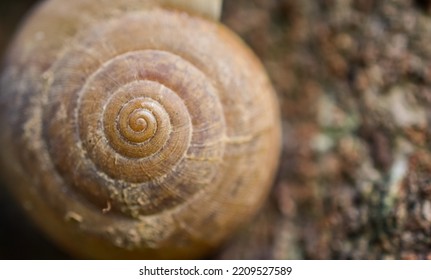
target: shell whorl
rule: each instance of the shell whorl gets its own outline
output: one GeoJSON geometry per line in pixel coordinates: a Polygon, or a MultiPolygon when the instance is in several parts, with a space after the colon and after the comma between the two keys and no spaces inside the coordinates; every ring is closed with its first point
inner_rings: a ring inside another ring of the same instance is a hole
{"type": "MultiPolygon", "coordinates": [[[[277,104],[268,79],[260,64],[242,42],[226,29],[206,20],[183,13],[156,7],[149,9],[120,11],[114,8],[108,19],[104,13],[86,22],[64,31],[61,26],[69,24],[69,7],[61,6],[65,14],[58,13],[57,23],[50,22],[43,15],[56,14],[49,5],[40,9],[38,23],[31,19],[10,56],[22,69],[18,71],[10,70],[9,74],[26,77],[22,85],[11,90],[15,106],[24,114],[9,121],[12,130],[10,139],[19,139],[19,147],[25,147],[24,153],[18,149],[11,149],[20,160],[16,169],[31,175],[26,177],[18,175],[21,185],[34,185],[28,194],[23,187],[16,190],[41,212],[49,214],[52,207],[57,211],[48,219],[35,216],[36,220],[61,243],[73,251],[79,251],[80,241],[109,257],[130,257],[129,251],[137,252],[138,257],[171,258],[200,255],[226,238],[233,229],[250,217],[263,202],[271,184],[278,160],[280,135],[277,104]],[[46,30],[45,38],[57,38],[61,32],[66,38],[36,43],[27,37],[38,32],[43,26],[46,30]],[[44,52],[45,56],[31,56],[33,52],[44,52]],[[112,245],[120,251],[111,254],[112,245]],[[65,221],[70,222],[67,228],[63,227],[65,221]]],[[[82,5],[94,5],[87,1],[77,1],[82,5]]]]}
{"type": "Polygon", "coordinates": [[[51,100],[45,115],[46,135],[57,135],[53,137],[46,137],[51,155],[60,172],[69,183],[90,199],[102,206],[108,201],[112,204],[113,208],[132,215],[149,214],[167,209],[183,201],[196,192],[205,188],[207,184],[215,175],[222,160],[225,134],[224,115],[216,90],[207,76],[191,63],[175,54],[166,51],[150,50],[132,51],[117,55],[105,62],[88,77],[79,89],[64,88],[64,79],[76,80],[73,74],[82,75],[78,69],[71,69],[65,73],[65,78],[59,70],[46,100],[51,100]],[[196,173],[188,169],[189,161],[207,161],[200,167],[203,177],[187,175],[196,173]],[[69,150],[74,143],[79,147],[66,154],[61,152],[69,150]],[[57,134],[59,127],[63,128],[63,133],[57,134]],[[129,192],[128,197],[124,197],[124,192],[129,192]],[[116,186],[110,189],[105,186],[116,186]],[[65,158],[57,157],[62,154],[65,158]]]}

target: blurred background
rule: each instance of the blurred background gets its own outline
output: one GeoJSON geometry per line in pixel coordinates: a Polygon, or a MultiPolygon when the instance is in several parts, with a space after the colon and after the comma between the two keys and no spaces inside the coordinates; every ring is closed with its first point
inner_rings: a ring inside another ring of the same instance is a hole
{"type": "MultiPolygon", "coordinates": [[[[222,21],[241,36],[262,60],[278,94],[283,123],[283,150],[279,172],[268,203],[255,220],[210,258],[237,259],[431,259],[431,156],[430,152],[431,92],[431,0],[224,0],[222,21]]],[[[0,259],[44,259],[69,258],[33,227],[0,183],[0,259]]],[[[19,23],[28,11],[38,1],[24,0],[3,0],[0,4],[0,54],[4,51],[19,23]]]]}

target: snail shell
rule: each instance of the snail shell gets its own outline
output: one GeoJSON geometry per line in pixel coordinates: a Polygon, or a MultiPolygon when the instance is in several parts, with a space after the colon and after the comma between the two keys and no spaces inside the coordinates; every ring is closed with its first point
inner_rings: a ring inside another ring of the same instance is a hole
{"type": "Polygon", "coordinates": [[[13,192],[36,223],[59,244],[76,256],[87,258],[194,258],[202,256],[221,243],[241,224],[250,219],[266,198],[277,166],[280,142],[280,128],[277,103],[269,81],[261,65],[249,49],[232,33],[220,24],[194,14],[164,6],[157,1],[80,0],[69,1],[53,0],[41,4],[27,20],[14,42],[5,60],[0,88],[2,161],[13,192]]]}

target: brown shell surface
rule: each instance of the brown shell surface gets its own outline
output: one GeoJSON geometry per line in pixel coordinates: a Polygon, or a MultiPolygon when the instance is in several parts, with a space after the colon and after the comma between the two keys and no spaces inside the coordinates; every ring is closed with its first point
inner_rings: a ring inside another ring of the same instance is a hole
{"type": "Polygon", "coordinates": [[[277,103],[270,83],[261,65],[249,49],[231,32],[219,24],[185,12],[156,5],[154,1],[54,1],[43,2],[27,20],[15,40],[4,62],[1,84],[0,107],[2,162],[12,190],[26,210],[55,241],[76,256],[87,258],[199,258],[217,246],[242,224],[251,218],[265,200],[277,167],[280,145],[280,128],[277,103]]]}

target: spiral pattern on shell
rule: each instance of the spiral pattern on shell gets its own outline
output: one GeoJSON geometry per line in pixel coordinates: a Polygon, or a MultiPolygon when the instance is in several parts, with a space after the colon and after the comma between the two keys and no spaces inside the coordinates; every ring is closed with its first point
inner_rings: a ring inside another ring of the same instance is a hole
{"type": "MultiPolygon", "coordinates": [[[[156,213],[174,206],[206,187],[216,174],[224,152],[225,122],[222,108],[216,90],[205,74],[185,59],[169,51],[150,50],[129,51],[110,58],[91,74],[79,88],[63,87],[66,80],[80,80],[85,74],[69,66],[64,78],[59,70],[49,93],[48,100],[52,100],[45,115],[46,135],[54,135],[61,126],[64,132],[57,137],[46,137],[52,158],[58,161],[57,167],[70,184],[102,206],[109,200],[113,208],[133,216],[156,213]],[[83,148],[66,153],[60,152],[66,150],[75,143],[83,148]],[[68,158],[57,159],[57,154],[68,158]],[[118,187],[122,188],[122,193],[118,195],[118,187]],[[111,185],[116,187],[111,189],[105,187],[111,185]]],[[[83,67],[84,62],[80,62],[77,67],[83,67]]],[[[66,67],[60,62],[60,69],[66,67]]]]}
{"type": "MultiPolygon", "coordinates": [[[[72,251],[79,251],[77,242],[82,242],[109,257],[149,256],[155,258],[197,256],[220,242],[240,223],[249,218],[263,201],[271,183],[279,152],[279,126],[275,98],[267,77],[254,56],[237,38],[224,28],[198,17],[153,6],[142,9],[121,10],[119,6],[111,9],[117,12],[96,14],[92,20],[74,25],[65,31],[61,29],[72,21],[71,16],[57,12],[59,8],[46,5],[39,10],[17,40],[18,50],[13,50],[10,59],[21,66],[21,70],[5,72],[7,79],[20,74],[26,85],[11,89],[11,98],[23,115],[8,121],[13,129],[9,139],[19,139],[20,147],[26,147],[24,152],[12,147],[13,156],[20,158],[18,169],[31,174],[20,185],[35,185],[31,193],[21,188],[17,192],[50,218],[34,218],[61,243],[72,251]],[[36,34],[42,25],[45,29],[44,37],[50,38],[62,33],[66,38],[35,44],[28,43],[25,34],[36,34]],[[42,16],[53,13],[54,8],[59,15],[53,24],[42,16]],[[57,214],[48,214],[48,208],[56,208],[57,214]],[[68,229],[62,229],[64,221],[69,222],[68,229]],[[32,56],[40,52],[46,52],[45,56],[32,56]],[[190,244],[200,245],[190,250],[190,244]],[[106,14],[116,15],[107,19],[106,14]]],[[[91,9],[89,1],[78,1],[79,5],[66,4],[60,10],[71,14],[75,10],[84,12],[91,9]]]]}

